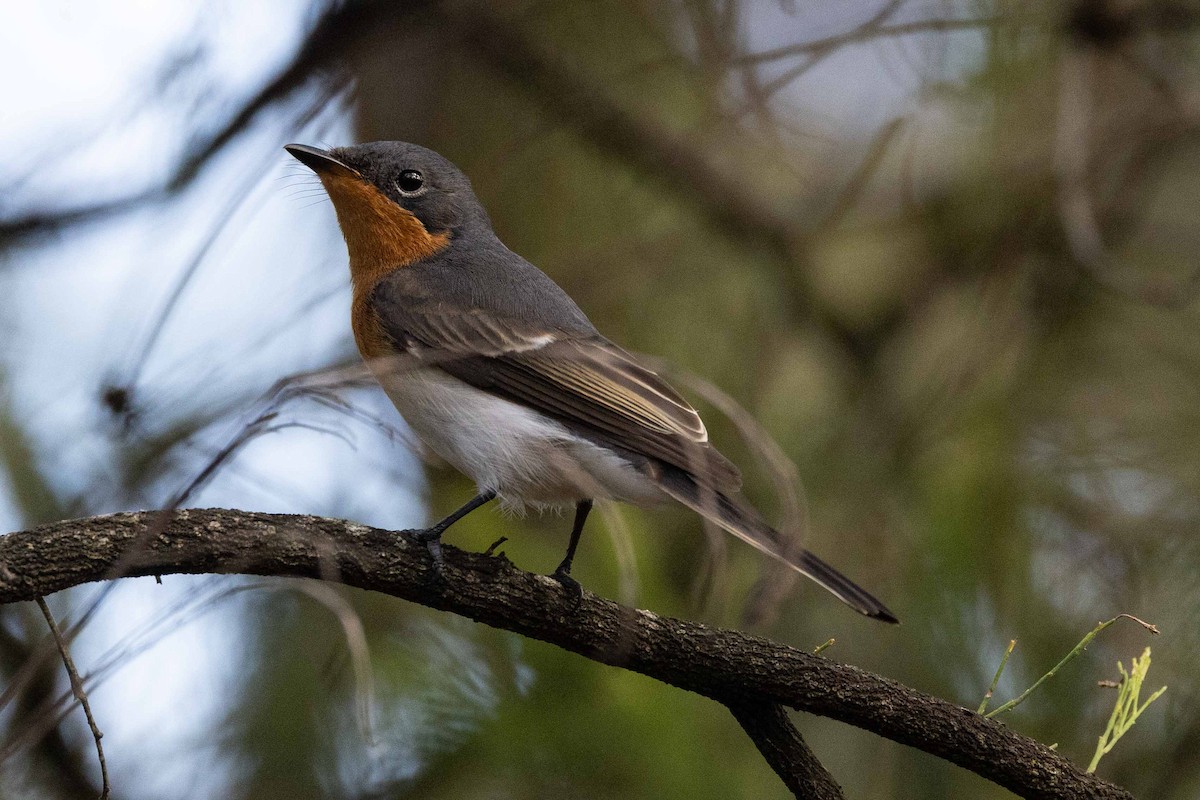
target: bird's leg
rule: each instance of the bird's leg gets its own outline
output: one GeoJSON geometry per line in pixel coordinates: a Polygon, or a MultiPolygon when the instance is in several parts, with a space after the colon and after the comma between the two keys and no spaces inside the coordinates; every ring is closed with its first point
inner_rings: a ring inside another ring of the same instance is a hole
{"type": "Polygon", "coordinates": [[[443,571],[444,564],[440,541],[442,534],[453,524],[474,510],[494,499],[497,495],[495,491],[489,490],[477,495],[458,509],[431,527],[416,533],[416,538],[424,543],[433,561],[435,572],[440,576],[443,571]]]}
{"type": "Polygon", "coordinates": [[[552,575],[564,588],[575,593],[576,597],[576,605],[582,601],[582,586],[570,574],[573,559],[587,518],[593,506],[593,501],[589,499],[577,502],[575,516],[567,551],[562,561],[552,575]]]}

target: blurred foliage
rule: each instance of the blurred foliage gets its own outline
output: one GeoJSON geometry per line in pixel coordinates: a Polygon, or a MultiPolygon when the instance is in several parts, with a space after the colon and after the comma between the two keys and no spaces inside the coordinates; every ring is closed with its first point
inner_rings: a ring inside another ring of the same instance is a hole
{"type": "MultiPolygon", "coordinates": [[[[110,192],[81,190],[59,206],[21,170],[9,169],[0,225],[0,325],[15,331],[1,358],[0,462],[14,529],[55,517],[166,503],[250,417],[254,399],[279,377],[348,359],[343,257],[326,204],[285,203],[286,233],[273,233],[258,209],[283,192],[273,172],[246,195],[232,194],[287,141],[405,139],[439,149],[469,173],[503,241],[561,282],[606,334],[633,350],[662,355],[735,396],[790,456],[802,477],[809,545],[887,601],[906,624],[886,630],[800,584],[781,597],[760,632],[803,648],[837,637],[826,654],[975,708],[1011,638],[1020,640],[995,698],[1001,703],[1050,668],[1097,620],[1128,612],[1156,623],[1155,679],[1173,687],[1105,760],[1100,773],[1149,798],[1190,798],[1200,791],[1200,625],[1200,352],[1197,193],[1200,7],[1163,0],[1095,1],[950,0],[853,5],[735,0],[391,3],[361,1],[306,10],[307,35],[282,69],[257,76],[256,92],[227,97],[183,151],[162,186],[112,204],[110,192]],[[90,344],[70,324],[32,325],[54,303],[73,303],[63,286],[85,275],[72,245],[147,209],[162,209],[158,232],[87,280],[124,287],[90,344]],[[175,285],[195,294],[154,326],[175,285]],[[137,354],[148,328],[157,336],[153,359],[137,354]]],[[[207,765],[214,796],[257,798],[785,797],[786,792],[724,709],[638,677],[389,599],[345,592],[367,630],[375,679],[373,743],[355,722],[356,686],[343,635],[328,610],[292,592],[265,592],[246,608],[221,608],[238,623],[236,639],[205,656],[236,667],[217,722],[193,732],[177,758],[207,765]]],[[[386,406],[369,392],[349,393],[356,415],[296,402],[288,418],[335,434],[293,429],[259,439],[192,502],[264,506],[411,525],[419,522],[396,497],[426,493],[386,406]]],[[[620,511],[636,556],[637,604],[655,611],[737,626],[771,573],[754,552],[731,543],[709,603],[696,602],[696,583],[710,566],[697,519],[683,511],[620,511]]],[[[939,760],[825,720],[796,721],[851,798],[1003,797],[1006,792],[939,760]]],[[[1114,663],[1142,651],[1142,631],[1114,629],[1007,720],[1082,764],[1105,721],[1112,696],[1094,685],[1114,663]]],[[[547,572],[566,543],[566,518],[512,520],[482,511],[454,527],[452,543],[481,551],[502,533],[517,565],[547,572]]],[[[44,765],[88,769],[88,742],[70,717],[53,736],[8,758],[0,784],[7,796],[72,796],[44,765]]],[[[577,559],[576,576],[592,590],[617,598],[628,575],[598,516],[577,559]]],[[[146,104],[201,106],[225,94],[205,72],[205,39],[196,34],[195,60],[148,93],[146,104]]],[[[749,495],[770,511],[779,504],[731,424],[709,409],[712,438],[747,468],[749,495]]],[[[5,609],[3,671],[10,678],[44,635],[5,609]]],[[[427,517],[456,507],[471,489],[459,475],[430,470],[427,517]]],[[[33,711],[0,709],[5,738],[19,734],[33,711]]],[[[80,147],[76,137],[47,129],[47,155],[80,147]]],[[[109,746],[120,796],[144,797],[124,776],[109,746]]]]}

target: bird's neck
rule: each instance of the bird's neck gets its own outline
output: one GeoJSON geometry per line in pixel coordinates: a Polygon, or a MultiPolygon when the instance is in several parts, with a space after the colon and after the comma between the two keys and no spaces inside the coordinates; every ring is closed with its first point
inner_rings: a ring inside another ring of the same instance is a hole
{"type": "Polygon", "coordinates": [[[378,280],[391,271],[408,266],[435,254],[449,245],[449,233],[430,233],[417,217],[391,200],[373,185],[355,176],[323,175],[321,179],[333,203],[348,250],[351,274],[356,290],[370,290],[378,280]]]}
{"type": "Polygon", "coordinates": [[[449,245],[449,232],[430,233],[417,217],[388,198],[375,186],[354,176],[322,175],[321,179],[335,207],[339,224],[346,242],[353,288],[352,325],[357,345],[365,359],[389,354],[390,344],[371,306],[371,296],[376,284],[390,273],[431,257],[449,245]]]}

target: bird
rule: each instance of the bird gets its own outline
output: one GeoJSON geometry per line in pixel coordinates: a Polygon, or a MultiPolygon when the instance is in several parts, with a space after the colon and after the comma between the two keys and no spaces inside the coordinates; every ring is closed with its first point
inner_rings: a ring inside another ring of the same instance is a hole
{"type": "Polygon", "coordinates": [[[288,143],[284,150],[315,173],[332,203],[347,249],[352,290],[350,324],[360,354],[411,430],[432,451],[475,482],[479,493],[450,515],[419,533],[440,573],[442,534],[456,521],[495,498],[512,509],[575,509],[567,552],[552,577],[582,597],[582,589],[570,573],[580,538],[594,500],[613,500],[645,507],[676,500],[730,533],[809,578],[862,615],[893,624],[899,619],[880,601],[809,551],[787,541],[740,493],[740,470],[714,447],[698,412],[665,380],[600,333],[570,296],[549,276],[501,243],[467,176],[446,157],[421,146],[396,140],[325,149],[288,143]]]}

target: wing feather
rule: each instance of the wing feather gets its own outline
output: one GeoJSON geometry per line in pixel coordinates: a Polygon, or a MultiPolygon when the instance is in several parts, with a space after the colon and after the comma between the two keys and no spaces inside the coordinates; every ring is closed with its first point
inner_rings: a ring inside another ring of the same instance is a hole
{"type": "Polygon", "coordinates": [[[427,299],[409,298],[410,302],[390,302],[379,316],[385,331],[402,348],[471,385],[547,414],[590,438],[635,455],[655,459],[703,477],[720,490],[734,490],[741,484],[738,469],[708,444],[707,430],[695,409],[658,375],[639,364],[630,354],[592,331],[544,329],[479,308],[463,309],[427,299]]]}

